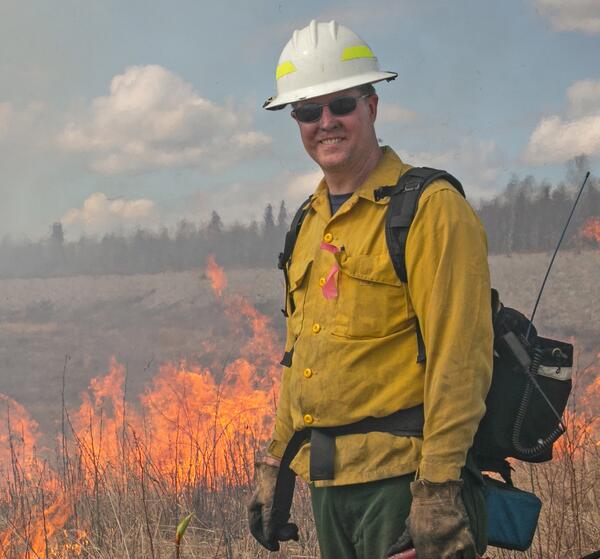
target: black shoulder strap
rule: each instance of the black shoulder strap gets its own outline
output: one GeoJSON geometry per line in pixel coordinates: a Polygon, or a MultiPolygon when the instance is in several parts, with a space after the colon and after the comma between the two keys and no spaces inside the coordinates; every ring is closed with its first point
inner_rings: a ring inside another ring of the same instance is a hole
{"type": "Polygon", "coordinates": [[[391,259],[398,277],[404,282],[408,281],[405,259],[406,243],[410,227],[416,213],[418,201],[426,187],[436,180],[443,179],[447,181],[463,196],[465,195],[462,185],[457,179],[445,171],[426,167],[415,167],[400,177],[397,185],[390,187],[384,187],[376,190],[376,198],[391,196],[386,218],[386,240],[391,259]]]}
{"type": "MultiPolygon", "coordinates": [[[[280,253],[278,259],[278,268],[283,271],[285,280],[286,301],[289,293],[289,286],[288,267],[300,230],[303,221],[308,211],[310,202],[313,196],[309,196],[301,205],[296,212],[292,220],[289,231],[286,234],[283,252],[280,253]]],[[[290,299],[290,307],[293,313],[293,300],[290,299]]],[[[287,312],[285,308],[281,310],[287,318],[287,312]]]]}
{"type": "MultiPolygon", "coordinates": [[[[462,185],[457,179],[445,171],[426,167],[415,167],[402,175],[395,186],[380,187],[375,192],[375,198],[380,199],[389,195],[390,200],[387,212],[385,230],[387,247],[396,273],[400,280],[407,283],[408,279],[405,260],[406,246],[409,230],[415,216],[419,199],[426,187],[436,180],[443,179],[447,181],[463,196],[465,195],[462,185]]],[[[426,359],[426,349],[419,324],[417,319],[416,328],[417,354],[417,362],[422,364],[426,359]]]]}

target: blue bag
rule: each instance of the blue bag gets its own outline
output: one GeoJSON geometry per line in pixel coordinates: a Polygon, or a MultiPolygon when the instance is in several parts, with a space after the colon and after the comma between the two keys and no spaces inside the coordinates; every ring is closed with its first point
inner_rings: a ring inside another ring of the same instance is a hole
{"type": "Polygon", "coordinates": [[[488,545],[511,550],[526,551],[531,545],[535,532],[542,504],[540,499],[534,494],[518,489],[513,486],[491,478],[484,475],[484,489],[488,518],[488,545]]]}

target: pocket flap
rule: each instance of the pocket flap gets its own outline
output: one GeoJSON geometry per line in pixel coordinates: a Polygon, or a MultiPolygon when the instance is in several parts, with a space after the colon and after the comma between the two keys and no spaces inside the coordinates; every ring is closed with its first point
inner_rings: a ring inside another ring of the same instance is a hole
{"type": "Polygon", "coordinates": [[[342,259],[341,266],[341,271],[349,276],[359,280],[396,286],[401,286],[402,282],[398,277],[393,267],[389,254],[382,254],[380,255],[350,255],[342,259]]]}
{"type": "Polygon", "coordinates": [[[293,291],[299,287],[303,282],[312,263],[312,260],[305,259],[305,260],[298,259],[291,262],[288,273],[289,281],[289,290],[293,291]]]}

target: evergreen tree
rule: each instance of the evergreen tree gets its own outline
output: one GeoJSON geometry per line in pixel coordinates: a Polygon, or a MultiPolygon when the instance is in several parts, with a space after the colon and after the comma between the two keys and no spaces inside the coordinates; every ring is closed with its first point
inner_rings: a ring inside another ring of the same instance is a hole
{"type": "Polygon", "coordinates": [[[61,221],[53,223],[51,230],[51,234],[50,238],[51,242],[54,246],[63,246],[64,242],[64,233],[61,221]]]}
{"type": "Polygon", "coordinates": [[[543,251],[548,249],[548,239],[551,234],[551,229],[554,225],[551,210],[551,185],[548,183],[542,183],[539,188],[539,192],[536,199],[534,207],[532,209],[532,217],[534,220],[534,225],[535,233],[533,241],[533,249],[537,251],[543,251]]]}
{"type": "Polygon", "coordinates": [[[277,228],[280,233],[287,232],[289,225],[289,218],[286,206],[284,201],[281,201],[277,218],[277,228]]]}
{"type": "Polygon", "coordinates": [[[207,227],[207,232],[211,235],[218,236],[222,233],[223,229],[223,224],[221,218],[217,212],[213,210],[212,212],[210,221],[207,227]]]}
{"type": "Polygon", "coordinates": [[[272,204],[268,203],[264,210],[263,219],[263,233],[265,237],[269,237],[274,232],[275,228],[275,224],[272,204]]]}

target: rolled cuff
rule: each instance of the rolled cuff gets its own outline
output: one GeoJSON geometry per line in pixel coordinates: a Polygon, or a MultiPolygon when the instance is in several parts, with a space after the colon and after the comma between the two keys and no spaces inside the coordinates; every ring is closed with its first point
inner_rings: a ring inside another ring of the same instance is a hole
{"type": "Polygon", "coordinates": [[[420,463],[417,475],[417,479],[423,479],[435,483],[440,483],[453,480],[461,480],[461,475],[462,465],[449,463],[439,463],[428,461],[424,458],[420,463]]]}
{"type": "Polygon", "coordinates": [[[269,444],[267,448],[267,454],[272,457],[276,458],[278,461],[282,458],[287,445],[284,443],[276,440],[272,440],[269,444]]]}

